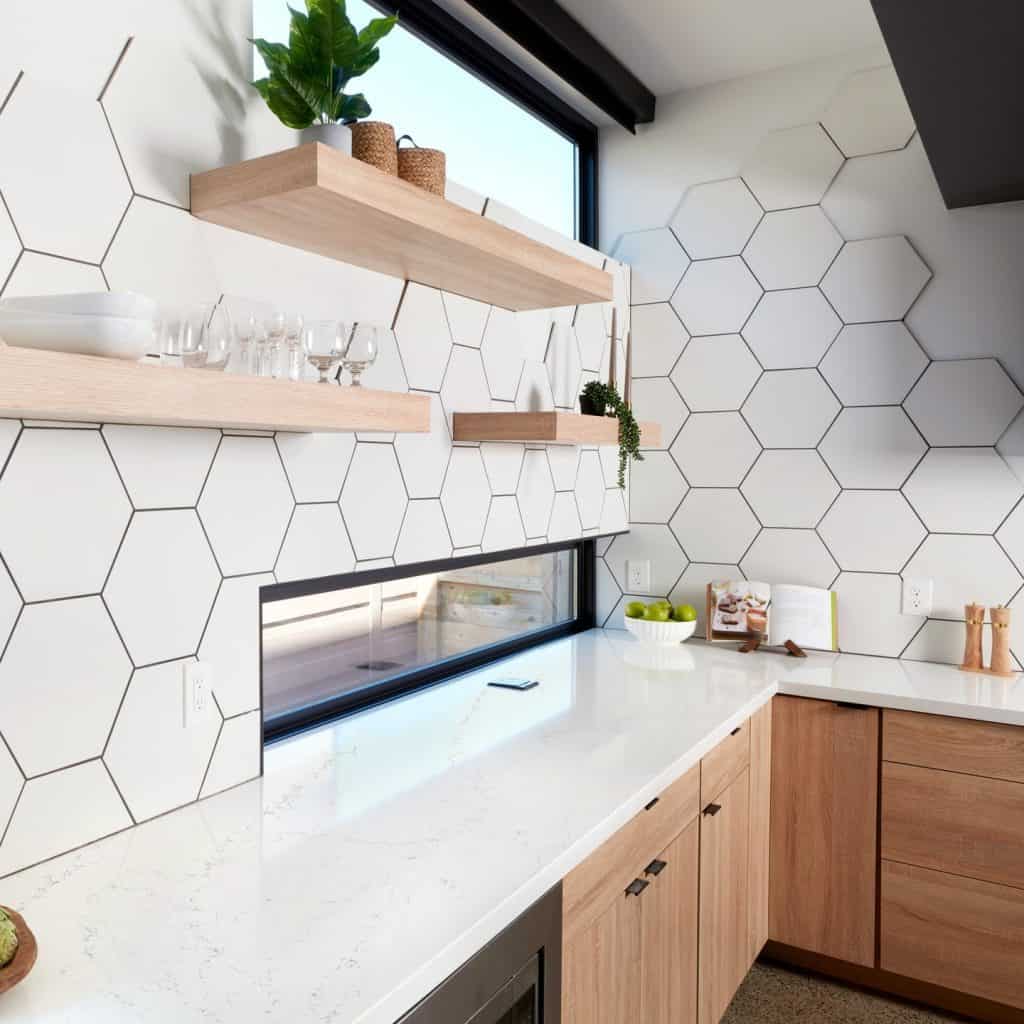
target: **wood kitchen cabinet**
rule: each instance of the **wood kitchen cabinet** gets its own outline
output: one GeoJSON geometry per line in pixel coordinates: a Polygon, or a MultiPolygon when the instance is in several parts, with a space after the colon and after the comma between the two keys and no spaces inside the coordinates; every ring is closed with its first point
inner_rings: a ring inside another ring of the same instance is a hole
{"type": "Polygon", "coordinates": [[[880,712],[876,709],[805,698],[782,696],[775,698],[772,714],[772,748],[769,936],[778,943],[860,965],[874,967],[876,939],[877,832],[880,712]]]}

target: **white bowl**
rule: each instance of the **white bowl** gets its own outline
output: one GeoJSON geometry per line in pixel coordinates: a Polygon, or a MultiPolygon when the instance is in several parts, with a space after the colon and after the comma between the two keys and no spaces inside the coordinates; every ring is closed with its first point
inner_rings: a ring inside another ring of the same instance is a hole
{"type": "Polygon", "coordinates": [[[0,311],[0,336],[9,346],[42,349],[61,352],[134,360],[138,360],[154,347],[152,322],[144,319],[95,315],[78,316],[54,314],[34,314],[12,310],[0,311]]]}
{"type": "Polygon", "coordinates": [[[682,643],[693,635],[697,625],[696,621],[682,622],[673,620],[667,621],[658,621],[643,619],[637,619],[624,616],[625,628],[643,643],[656,646],[672,646],[682,643]]]}

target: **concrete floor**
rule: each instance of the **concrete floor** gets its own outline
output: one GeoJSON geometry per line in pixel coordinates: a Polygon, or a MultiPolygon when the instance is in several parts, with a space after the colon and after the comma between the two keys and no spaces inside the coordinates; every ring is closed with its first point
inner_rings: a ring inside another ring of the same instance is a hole
{"type": "Polygon", "coordinates": [[[722,1020],[722,1024],[791,1024],[795,1022],[827,1022],[831,1024],[945,1024],[963,1019],[841,985],[814,975],[809,975],[775,965],[757,963],[744,982],[722,1020]]]}

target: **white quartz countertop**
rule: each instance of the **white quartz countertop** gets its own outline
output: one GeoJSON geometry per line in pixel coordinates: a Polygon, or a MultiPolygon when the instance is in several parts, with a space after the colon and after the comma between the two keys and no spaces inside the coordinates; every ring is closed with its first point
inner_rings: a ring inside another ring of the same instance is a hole
{"type": "Polygon", "coordinates": [[[0,901],[23,911],[39,939],[39,961],[28,981],[0,998],[0,1020],[29,1024],[186,1024],[192,1022],[391,1024],[776,692],[1024,725],[1024,682],[961,673],[950,667],[844,655],[811,654],[806,661],[697,644],[652,652],[621,631],[593,631],[515,656],[504,663],[276,745],[267,751],[264,778],[0,881],[0,901]],[[524,693],[486,688],[486,680],[510,674],[536,676],[542,685],[524,693]]]}

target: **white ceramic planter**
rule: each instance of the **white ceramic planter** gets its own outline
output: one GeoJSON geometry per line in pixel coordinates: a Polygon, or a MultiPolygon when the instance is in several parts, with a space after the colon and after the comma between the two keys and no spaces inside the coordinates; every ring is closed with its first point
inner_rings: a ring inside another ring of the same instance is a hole
{"type": "Polygon", "coordinates": [[[349,126],[338,123],[332,124],[314,124],[300,132],[300,139],[302,143],[318,142],[336,149],[350,156],[352,151],[352,134],[349,126]]]}
{"type": "Polygon", "coordinates": [[[672,620],[663,622],[643,619],[635,619],[624,615],[624,622],[627,630],[643,643],[656,646],[673,646],[681,643],[693,635],[696,627],[696,621],[680,622],[672,620]]]}

